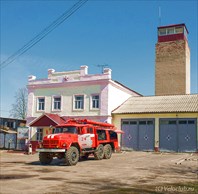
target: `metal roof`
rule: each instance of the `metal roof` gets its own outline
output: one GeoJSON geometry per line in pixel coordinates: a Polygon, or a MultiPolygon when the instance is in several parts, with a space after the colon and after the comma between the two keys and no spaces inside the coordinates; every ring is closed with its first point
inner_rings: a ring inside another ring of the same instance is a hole
{"type": "Polygon", "coordinates": [[[140,113],[163,113],[184,112],[197,112],[198,114],[198,94],[194,94],[190,95],[180,95],[160,96],[154,96],[140,97],[142,96],[136,97],[131,97],[120,106],[111,113],[115,114],[119,114],[140,113]]]}
{"type": "Polygon", "coordinates": [[[65,120],[57,114],[47,113],[42,114],[40,117],[39,117],[35,119],[30,123],[29,124],[30,127],[43,126],[48,126],[52,125],[53,126],[63,124],[65,123],[65,120]]]}

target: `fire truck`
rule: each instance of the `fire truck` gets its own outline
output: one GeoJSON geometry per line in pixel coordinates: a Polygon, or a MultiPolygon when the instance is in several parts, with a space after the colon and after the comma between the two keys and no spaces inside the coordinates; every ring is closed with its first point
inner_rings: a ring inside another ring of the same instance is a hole
{"type": "Polygon", "coordinates": [[[90,120],[85,119],[81,120],[71,119],[64,124],[58,125],[53,129],[53,133],[44,137],[43,140],[36,151],[39,152],[39,159],[41,164],[46,165],[51,163],[54,157],[56,157],[60,159],[64,158],[67,165],[71,166],[77,164],[80,159],[88,159],[89,155],[94,155],[95,160],[109,159],[111,158],[112,152],[120,150],[118,143],[118,134],[123,132],[120,130],[116,129],[114,125],[107,123],[97,122],[90,120]]]}

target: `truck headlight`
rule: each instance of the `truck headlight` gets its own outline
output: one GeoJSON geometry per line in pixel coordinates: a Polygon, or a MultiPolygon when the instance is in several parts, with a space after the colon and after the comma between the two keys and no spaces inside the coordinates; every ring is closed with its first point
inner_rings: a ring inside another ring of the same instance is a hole
{"type": "Polygon", "coordinates": [[[64,143],[63,142],[62,147],[66,147],[66,143],[64,143]]]}

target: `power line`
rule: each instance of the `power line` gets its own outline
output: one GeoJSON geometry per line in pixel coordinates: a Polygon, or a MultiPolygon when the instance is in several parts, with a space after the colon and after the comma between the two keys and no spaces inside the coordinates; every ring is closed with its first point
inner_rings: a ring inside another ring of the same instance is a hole
{"type": "Polygon", "coordinates": [[[56,28],[61,24],[73,14],[82,6],[89,0],[80,0],[75,4],[70,8],[70,9],[66,11],[60,16],[55,20],[48,26],[45,28],[38,34],[32,39],[22,47],[0,64],[0,68],[2,69],[4,68],[11,63],[17,58],[23,54],[44,38],[52,31],[56,28]]]}

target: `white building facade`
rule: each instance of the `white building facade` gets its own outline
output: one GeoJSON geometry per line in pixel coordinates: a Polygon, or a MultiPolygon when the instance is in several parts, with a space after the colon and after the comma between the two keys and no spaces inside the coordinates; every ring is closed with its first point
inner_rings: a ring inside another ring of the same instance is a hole
{"type": "MultiPolygon", "coordinates": [[[[34,76],[29,76],[28,83],[28,105],[27,124],[33,123],[31,122],[45,113],[55,114],[59,116],[64,119],[71,118],[82,118],[91,119],[96,121],[105,122],[111,123],[112,117],[111,112],[132,96],[140,96],[140,94],[124,86],[118,82],[112,80],[111,73],[111,69],[107,68],[104,69],[103,74],[96,74],[94,75],[88,74],[88,66],[81,66],[79,70],[63,72],[57,72],[53,69],[48,70],[48,79],[38,79],[34,76]]],[[[32,137],[36,133],[37,129],[30,129],[33,134],[29,135],[32,137]]]]}

